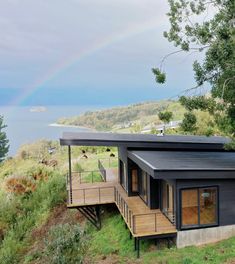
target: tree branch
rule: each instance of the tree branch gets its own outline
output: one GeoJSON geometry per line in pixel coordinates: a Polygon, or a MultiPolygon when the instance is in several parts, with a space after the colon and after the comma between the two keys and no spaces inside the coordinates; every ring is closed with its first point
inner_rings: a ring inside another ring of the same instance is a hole
{"type": "Polygon", "coordinates": [[[231,76],[233,77],[228,78],[224,81],[223,86],[221,98],[223,99],[224,95],[224,93],[226,86],[231,80],[235,79],[235,76],[231,76]]]}
{"type": "MultiPolygon", "coordinates": [[[[185,52],[186,51],[181,49],[176,51],[175,51],[168,54],[163,57],[160,63],[160,66],[159,68],[162,72],[162,68],[163,64],[167,58],[173,55],[181,52],[185,52]]],[[[195,47],[189,48],[189,50],[192,50],[196,52],[197,51],[202,51],[210,46],[208,45],[205,46],[197,48],[195,47]]]]}

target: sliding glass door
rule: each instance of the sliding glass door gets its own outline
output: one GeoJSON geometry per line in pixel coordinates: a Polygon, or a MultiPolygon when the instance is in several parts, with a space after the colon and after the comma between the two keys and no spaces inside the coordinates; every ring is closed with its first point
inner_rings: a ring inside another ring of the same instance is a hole
{"type": "Polygon", "coordinates": [[[123,187],[125,190],[126,186],[126,178],[125,171],[125,167],[124,163],[120,160],[119,159],[119,164],[120,178],[120,183],[123,187]]]}
{"type": "Polygon", "coordinates": [[[217,206],[218,188],[216,187],[207,187],[205,188],[199,188],[187,189],[181,190],[181,227],[184,228],[197,227],[218,225],[218,204],[217,206]]]}
{"type": "Polygon", "coordinates": [[[168,217],[171,222],[174,222],[174,191],[173,186],[165,181],[163,181],[162,184],[162,210],[164,214],[168,217]]]}
{"type": "Polygon", "coordinates": [[[138,184],[139,183],[138,178],[138,169],[136,168],[132,168],[131,171],[131,192],[133,193],[137,193],[139,191],[138,184]]]}
{"type": "Polygon", "coordinates": [[[145,201],[146,204],[148,202],[147,187],[148,174],[144,171],[142,169],[141,173],[140,182],[140,188],[139,193],[140,197],[145,201]]]}

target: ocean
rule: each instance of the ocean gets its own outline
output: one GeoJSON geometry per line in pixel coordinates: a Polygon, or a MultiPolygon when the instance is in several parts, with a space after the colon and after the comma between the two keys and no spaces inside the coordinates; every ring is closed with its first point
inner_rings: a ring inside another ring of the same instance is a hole
{"type": "Polygon", "coordinates": [[[64,117],[69,117],[78,115],[87,111],[91,111],[96,110],[104,108],[100,106],[94,107],[96,106],[46,106],[46,111],[39,112],[35,111],[32,111],[33,107],[27,106],[29,107],[0,107],[0,115],[4,115],[4,122],[8,127],[3,131],[5,131],[10,142],[10,148],[8,156],[14,156],[17,152],[18,148],[23,144],[33,142],[39,139],[57,140],[61,137],[63,132],[68,131],[89,131],[89,129],[84,128],[70,127],[56,126],[54,125],[59,118],[64,117]]]}

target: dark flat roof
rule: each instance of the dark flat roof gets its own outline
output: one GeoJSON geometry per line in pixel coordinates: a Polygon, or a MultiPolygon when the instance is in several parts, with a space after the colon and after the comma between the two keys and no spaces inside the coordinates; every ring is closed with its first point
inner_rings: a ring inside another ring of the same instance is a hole
{"type": "Polygon", "coordinates": [[[194,144],[205,145],[209,145],[213,148],[222,148],[224,144],[230,141],[228,138],[220,137],[193,136],[171,135],[167,135],[161,136],[149,134],[132,134],[104,133],[70,132],[65,132],[60,140],[60,145],[74,145],[103,146],[116,146],[139,147],[161,147],[163,144],[171,146],[175,145],[176,149],[179,145],[194,144]]]}
{"type": "MultiPolygon", "coordinates": [[[[142,169],[146,171],[154,177],[156,177],[162,173],[160,172],[166,172],[173,171],[171,172],[184,171],[198,171],[196,172],[205,171],[211,171],[215,172],[222,171],[228,171],[233,173],[232,176],[235,177],[235,152],[208,152],[170,151],[128,151],[128,157],[140,166],[142,169]]],[[[223,178],[223,173],[219,176],[223,178]]],[[[188,173],[188,177],[190,178],[190,173],[188,173]]],[[[216,178],[216,175],[213,176],[216,178]]]]}

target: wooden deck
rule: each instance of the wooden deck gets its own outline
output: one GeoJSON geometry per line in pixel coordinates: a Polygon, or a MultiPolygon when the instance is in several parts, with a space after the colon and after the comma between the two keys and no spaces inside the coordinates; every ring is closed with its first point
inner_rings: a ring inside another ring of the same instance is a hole
{"type": "Polygon", "coordinates": [[[136,237],[155,236],[165,234],[171,234],[176,233],[175,227],[165,216],[159,209],[150,210],[139,196],[128,197],[126,193],[119,184],[115,186],[115,202],[118,208],[130,230],[133,236],[136,237]]]}
{"type": "Polygon", "coordinates": [[[70,192],[69,184],[67,189],[68,193],[68,208],[74,208],[84,206],[89,206],[103,204],[108,204],[115,203],[124,219],[132,235],[139,238],[142,237],[154,236],[166,234],[172,234],[176,233],[175,227],[165,216],[159,209],[153,210],[149,209],[145,204],[142,199],[138,196],[128,197],[126,193],[122,187],[117,181],[116,172],[112,169],[107,169],[106,173],[107,181],[103,182],[90,183],[78,184],[75,180],[72,186],[72,191],[70,192]]]}

